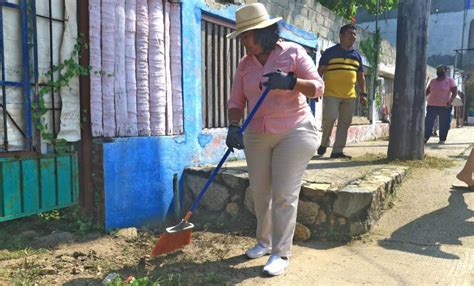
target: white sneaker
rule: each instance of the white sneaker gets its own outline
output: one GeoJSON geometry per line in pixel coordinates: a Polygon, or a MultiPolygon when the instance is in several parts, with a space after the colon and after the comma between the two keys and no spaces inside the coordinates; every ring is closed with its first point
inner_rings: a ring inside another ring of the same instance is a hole
{"type": "Polygon", "coordinates": [[[262,245],[259,243],[257,243],[254,247],[246,251],[246,256],[252,259],[254,259],[259,258],[263,256],[271,253],[271,249],[270,247],[266,247],[262,245]]]}
{"type": "Polygon", "coordinates": [[[289,264],[289,260],[288,258],[284,259],[279,256],[275,255],[271,255],[269,259],[263,269],[263,273],[267,275],[274,276],[276,276],[282,274],[288,266],[289,264]]]}

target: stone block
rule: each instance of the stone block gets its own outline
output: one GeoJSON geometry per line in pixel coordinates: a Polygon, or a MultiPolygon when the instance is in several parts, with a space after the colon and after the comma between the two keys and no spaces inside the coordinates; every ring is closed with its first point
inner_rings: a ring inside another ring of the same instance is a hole
{"type": "Polygon", "coordinates": [[[326,38],[327,38],[328,35],[330,30],[326,27],[322,26],[319,28],[319,32],[321,36],[321,37],[326,38]]]}
{"type": "MultiPolygon", "coordinates": [[[[213,181],[206,193],[203,197],[200,203],[205,209],[212,211],[217,211],[221,210],[225,207],[226,203],[230,196],[225,186],[223,186],[213,181]]],[[[185,178],[184,189],[185,193],[191,192],[196,199],[208,179],[198,176],[186,176],[185,178]]]]}
{"type": "Polygon", "coordinates": [[[307,225],[315,224],[314,223],[318,214],[319,209],[319,205],[313,202],[309,202],[303,201],[300,200],[298,204],[297,219],[298,222],[307,225]]]}
{"type": "Polygon", "coordinates": [[[318,21],[316,20],[314,21],[313,21],[311,26],[311,30],[313,33],[317,33],[319,37],[319,29],[320,25],[316,22],[318,21]]]}
{"type": "Polygon", "coordinates": [[[303,184],[301,188],[302,195],[308,198],[313,201],[317,201],[323,198],[331,187],[331,184],[327,183],[303,183],[303,184]]]}
{"type": "Polygon", "coordinates": [[[316,21],[317,14],[316,13],[314,10],[308,10],[308,20],[312,22],[312,23],[316,21]]]}
{"type": "Polygon", "coordinates": [[[133,227],[129,227],[131,228],[125,228],[118,230],[116,234],[115,235],[116,237],[120,237],[131,240],[134,239],[136,239],[138,237],[138,233],[137,228],[133,227]]]}
{"type": "Polygon", "coordinates": [[[350,225],[350,236],[354,236],[362,234],[367,232],[368,230],[367,226],[363,223],[359,221],[355,222],[350,225]]]}
{"type": "Polygon", "coordinates": [[[284,12],[286,9],[280,6],[274,5],[273,5],[268,8],[268,12],[271,16],[276,17],[280,17],[284,18],[285,14],[284,12]]]}
{"type": "MultiPolygon", "coordinates": [[[[232,202],[236,202],[237,204],[240,200],[241,202],[241,196],[237,194],[233,196],[232,196],[230,200],[232,202]]],[[[245,190],[241,193],[244,195],[245,195],[245,190]]]]}
{"type": "Polygon", "coordinates": [[[305,19],[304,17],[300,15],[296,15],[295,19],[294,20],[294,25],[300,27],[300,28],[304,28],[304,26],[305,22],[304,24],[305,19]]]}
{"type": "Polygon", "coordinates": [[[321,209],[319,209],[318,214],[316,219],[315,224],[318,225],[326,222],[327,219],[327,215],[325,211],[321,209]]]}
{"type": "Polygon", "coordinates": [[[348,218],[356,214],[365,209],[369,206],[372,201],[373,193],[364,188],[362,188],[352,185],[350,185],[345,187],[337,192],[337,198],[334,203],[333,208],[333,212],[344,217],[348,218]]]}
{"type": "Polygon", "coordinates": [[[314,8],[315,8],[317,0],[305,0],[305,2],[307,6],[307,7],[314,8]]]}
{"type": "Polygon", "coordinates": [[[340,225],[345,225],[347,223],[347,219],[342,217],[338,219],[339,226],[340,225]]]}
{"type": "Polygon", "coordinates": [[[288,0],[273,0],[273,3],[278,5],[284,8],[288,8],[290,3],[290,1],[288,0]]]}
{"type": "Polygon", "coordinates": [[[304,21],[304,26],[306,30],[308,28],[306,27],[311,27],[312,21],[311,21],[307,18],[305,18],[304,21]]]}
{"type": "Polygon", "coordinates": [[[239,207],[237,203],[231,202],[232,203],[228,203],[226,207],[226,212],[231,215],[234,216],[238,214],[239,212],[239,207]]]}
{"type": "Polygon", "coordinates": [[[315,6],[315,9],[318,14],[322,14],[322,10],[324,7],[319,3],[315,3],[314,8],[315,6]]]}
{"type": "Polygon", "coordinates": [[[332,12],[327,8],[323,6],[321,12],[321,13],[324,18],[328,18],[332,12]]]}
{"type": "Polygon", "coordinates": [[[312,22],[316,24],[318,30],[318,32],[320,28],[324,26],[324,16],[323,18],[322,14],[317,14],[316,18],[315,19],[314,18],[315,22],[312,22]]]}
{"type": "Polygon", "coordinates": [[[295,228],[294,241],[305,241],[311,238],[311,232],[309,228],[302,224],[298,223],[297,223],[295,228]]]}
{"type": "Polygon", "coordinates": [[[222,181],[226,187],[233,191],[245,191],[245,189],[248,184],[248,173],[245,171],[237,169],[226,169],[221,172],[220,176],[222,181]]]}

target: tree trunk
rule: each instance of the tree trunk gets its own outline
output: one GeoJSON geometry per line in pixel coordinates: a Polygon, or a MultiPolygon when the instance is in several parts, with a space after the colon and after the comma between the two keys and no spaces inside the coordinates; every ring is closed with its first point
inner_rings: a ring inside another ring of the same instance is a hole
{"type": "Polygon", "coordinates": [[[404,160],[413,160],[422,159],[424,154],[424,141],[425,93],[426,65],[426,51],[428,24],[431,0],[400,0],[399,5],[397,25],[397,49],[396,66],[394,84],[394,97],[392,113],[392,123],[390,127],[390,138],[388,150],[388,159],[393,160],[397,159],[404,160]]]}

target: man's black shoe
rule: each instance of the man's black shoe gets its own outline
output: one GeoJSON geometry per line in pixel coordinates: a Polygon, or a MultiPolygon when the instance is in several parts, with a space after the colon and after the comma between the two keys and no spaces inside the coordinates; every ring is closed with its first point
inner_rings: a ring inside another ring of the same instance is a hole
{"type": "Polygon", "coordinates": [[[321,156],[324,155],[327,149],[327,147],[320,146],[317,151],[317,154],[321,156]]]}
{"type": "Polygon", "coordinates": [[[331,153],[330,158],[335,158],[350,159],[348,160],[352,159],[352,156],[347,155],[341,152],[339,153],[331,153]]]}

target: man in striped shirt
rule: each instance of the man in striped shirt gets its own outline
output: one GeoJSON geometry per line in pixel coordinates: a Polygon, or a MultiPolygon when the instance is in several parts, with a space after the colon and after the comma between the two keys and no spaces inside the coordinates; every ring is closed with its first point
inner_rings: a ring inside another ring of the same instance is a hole
{"type": "Polygon", "coordinates": [[[355,88],[356,81],[358,83],[360,94],[360,102],[365,105],[367,101],[367,96],[361,55],[353,46],[356,39],[356,26],[349,24],[340,28],[340,43],[328,49],[323,53],[319,63],[318,72],[323,77],[325,84],[325,90],[323,100],[323,111],[322,126],[323,132],[320,146],[317,151],[320,156],[324,155],[328,146],[330,145],[330,137],[336,118],[337,120],[337,127],[336,136],[331,155],[331,158],[340,158],[351,159],[351,157],[343,153],[343,149],[346,144],[348,127],[351,125],[353,114],[355,110],[357,94],[355,88]]]}

